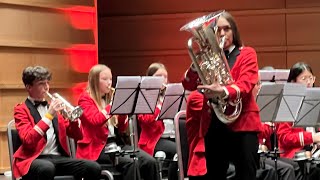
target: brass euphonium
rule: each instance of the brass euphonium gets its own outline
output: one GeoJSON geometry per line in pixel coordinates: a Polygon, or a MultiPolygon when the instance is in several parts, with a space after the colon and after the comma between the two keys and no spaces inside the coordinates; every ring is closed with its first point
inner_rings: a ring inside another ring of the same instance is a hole
{"type": "MultiPolygon", "coordinates": [[[[189,38],[188,43],[188,51],[194,66],[198,74],[202,84],[209,85],[213,83],[217,83],[221,85],[228,85],[233,83],[234,81],[231,75],[227,60],[224,54],[223,48],[225,41],[225,37],[221,37],[221,42],[218,42],[216,33],[217,29],[216,22],[219,17],[224,11],[222,10],[198,18],[188,23],[181,28],[180,31],[187,31],[192,33],[193,37],[189,38]],[[193,44],[196,43],[199,48],[196,53],[193,44]]],[[[224,123],[227,124],[234,122],[239,116],[241,112],[242,108],[242,104],[240,96],[240,90],[237,88],[235,88],[239,97],[234,101],[228,101],[221,97],[217,97],[211,100],[213,108],[219,120],[224,123]]]]}
{"type": "Polygon", "coordinates": [[[66,100],[60,95],[57,93],[51,94],[48,92],[46,92],[50,99],[52,99],[52,100],[57,98],[58,99],[62,102],[62,106],[64,107],[61,113],[64,117],[69,119],[72,122],[79,118],[82,115],[83,111],[79,106],[74,107],[66,100]]]}

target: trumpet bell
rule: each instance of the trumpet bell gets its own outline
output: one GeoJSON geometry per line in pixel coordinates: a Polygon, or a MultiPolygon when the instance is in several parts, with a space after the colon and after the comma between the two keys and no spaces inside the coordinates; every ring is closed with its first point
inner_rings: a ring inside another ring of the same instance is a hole
{"type": "Polygon", "coordinates": [[[68,117],[71,121],[75,121],[76,119],[80,118],[83,113],[83,111],[81,107],[79,106],[78,106],[74,107],[74,108],[71,112],[70,111],[68,117]]]}

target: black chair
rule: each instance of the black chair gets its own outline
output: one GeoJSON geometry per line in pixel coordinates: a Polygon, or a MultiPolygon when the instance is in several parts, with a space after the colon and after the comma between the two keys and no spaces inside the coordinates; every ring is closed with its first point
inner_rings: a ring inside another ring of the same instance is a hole
{"type": "MultiPolygon", "coordinates": [[[[17,151],[21,144],[21,141],[18,134],[17,130],[14,128],[12,127],[15,125],[15,121],[13,120],[12,120],[8,123],[7,128],[8,144],[9,150],[10,164],[11,168],[11,172],[14,172],[13,171],[13,154],[17,151]]],[[[54,180],[74,180],[74,177],[69,175],[65,175],[67,176],[55,176],[54,180]]],[[[16,179],[12,173],[12,180],[16,180],[16,179]]]]}
{"type": "Polygon", "coordinates": [[[174,119],[175,131],[176,144],[177,148],[178,159],[179,175],[179,179],[182,180],[185,178],[183,177],[187,177],[188,164],[189,152],[189,147],[187,138],[186,121],[185,116],[187,111],[183,110],[181,111],[180,111],[176,114],[174,119]]]}
{"type": "MultiPolygon", "coordinates": [[[[112,180],[116,179],[113,177],[117,176],[121,176],[121,173],[116,170],[115,168],[116,167],[111,164],[100,164],[101,168],[102,168],[101,175],[108,178],[108,180],[112,180]]],[[[69,143],[71,155],[74,158],[76,158],[76,144],[74,140],[75,139],[69,138],[69,143]]]]}

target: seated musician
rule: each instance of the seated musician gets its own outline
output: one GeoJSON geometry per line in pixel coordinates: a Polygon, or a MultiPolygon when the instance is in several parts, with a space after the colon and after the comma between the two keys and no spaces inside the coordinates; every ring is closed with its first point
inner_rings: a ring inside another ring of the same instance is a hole
{"type": "Polygon", "coordinates": [[[28,67],[23,70],[22,76],[22,80],[28,93],[28,98],[22,103],[17,105],[14,109],[14,118],[16,127],[22,144],[14,154],[13,167],[13,174],[16,178],[21,177],[25,180],[53,180],[54,176],[69,175],[73,175],[76,180],[80,180],[83,178],[86,180],[99,180],[101,172],[100,165],[92,161],[75,159],[71,158],[67,143],[67,135],[75,139],[82,139],[81,127],[78,119],[72,122],[64,117],[59,113],[64,107],[60,99],[54,98],[49,105],[45,99],[49,90],[49,85],[52,75],[45,67],[39,66],[28,67]]]}
{"type": "MultiPolygon", "coordinates": [[[[307,131],[303,128],[297,127],[293,127],[293,123],[289,122],[282,122],[277,124],[277,133],[279,140],[279,147],[283,152],[280,156],[287,158],[294,158],[295,153],[303,149],[307,150],[311,150],[310,145],[313,145],[313,143],[320,143],[320,133],[314,133],[307,131]]],[[[295,83],[300,83],[305,85],[310,88],[314,86],[315,78],[312,71],[311,67],[307,64],[302,62],[297,62],[299,63],[294,64],[290,70],[289,76],[287,82],[290,83],[290,82],[295,83]]],[[[310,180],[316,179],[320,179],[319,168],[315,166],[311,166],[311,170],[308,176],[310,180]]]]}
{"type": "MultiPolygon", "coordinates": [[[[107,164],[112,163],[112,158],[110,154],[105,152],[105,149],[108,149],[110,144],[117,141],[112,141],[119,137],[119,133],[125,131],[128,125],[128,116],[126,115],[110,116],[110,112],[112,96],[112,76],[111,69],[105,65],[99,64],[92,67],[88,76],[88,87],[80,96],[78,103],[83,110],[83,114],[80,118],[83,126],[83,139],[77,142],[77,149],[76,156],[79,158],[87,159],[96,161],[101,164],[107,164]]],[[[118,157],[117,169],[122,173],[124,180],[132,180],[134,175],[135,169],[136,168],[140,170],[140,174],[143,179],[154,180],[158,180],[157,163],[154,158],[142,150],[140,150],[134,154],[138,157],[138,165],[134,166],[133,159],[127,155],[118,157]]],[[[132,147],[126,146],[121,148],[124,150],[132,149],[132,147]]]]}
{"type": "MultiPolygon", "coordinates": [[[[172,161],[176,153],[175,133],[174,130],[173,120],[167,119],[157,119],[160,114],[164,94],[165,90],[165,86],[163,86],[161,92],[160,99],[155,110],[155,114],[141,114],[137,116],[141,130],[139,141],[139,148],[143,149],[146,152],[153,156],[157,151],[161,151],[165,152],[166,158],[169,162],[168,173],[168,180],[174,180],[178,179],[177,174],[178,176],[177,169],[178,171],[177,163],[172,161]]],[[[167,83],[168,74],[166,68],[163,64],[159,63],[152,63],[149,67],[147,71],[147,76],[160,76],[164,77],[164,84],[168,84],[167,83]]]]}
{"type": "MultiPolygon", "coordinates": [[[[269,150],[273,151],[275,146],[275,144],[278,141],[273,139],[277,137],[275,137],[274,134],[274,123],[268,122],[266,122],[261,124],[261,131],[258,137],[259,137],[259,151],[261,156],[262,165],[275,167],[275,163],[274,159],[271,158],[271,156],[275,157],[274,154],[270,154],[269,150]]],[[[290,159],[284,158],[277,158],[277,171],[279,179],[282,180],[301,179],[302,177],[302,173],[301,175],[300,169],[297,163],[290,159]]],[[[259,73],[259,80],[252,92],[255,98],[256,97],[257,97],[261,87],[261,78],[259,73]]],[[[270,70],[270,71],[274,70],[274,68],[270,66],[266,66],[260,69],[265,70],[270,70]]],[[[271,82],[274,82],[274,79],[272,79],[271,82]]]]}

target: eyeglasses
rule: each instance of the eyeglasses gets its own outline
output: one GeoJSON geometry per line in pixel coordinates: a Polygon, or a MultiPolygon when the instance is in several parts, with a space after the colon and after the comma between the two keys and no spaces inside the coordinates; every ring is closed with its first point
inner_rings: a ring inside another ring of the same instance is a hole
{"type": "Polygon", "coordinates": [[[222,29],[224,32],[227,32],[231,30],[231,26],[227,25],[225,26],[218,26],[217,29],[217,33],[221,33],[222,29]]]}
{"type": "Polygon", "coordinates": [[[313,83],[315,80],[315,76],[303,76],[298,79],[301,81],[307,82],[308,81],[313,83]]]}

